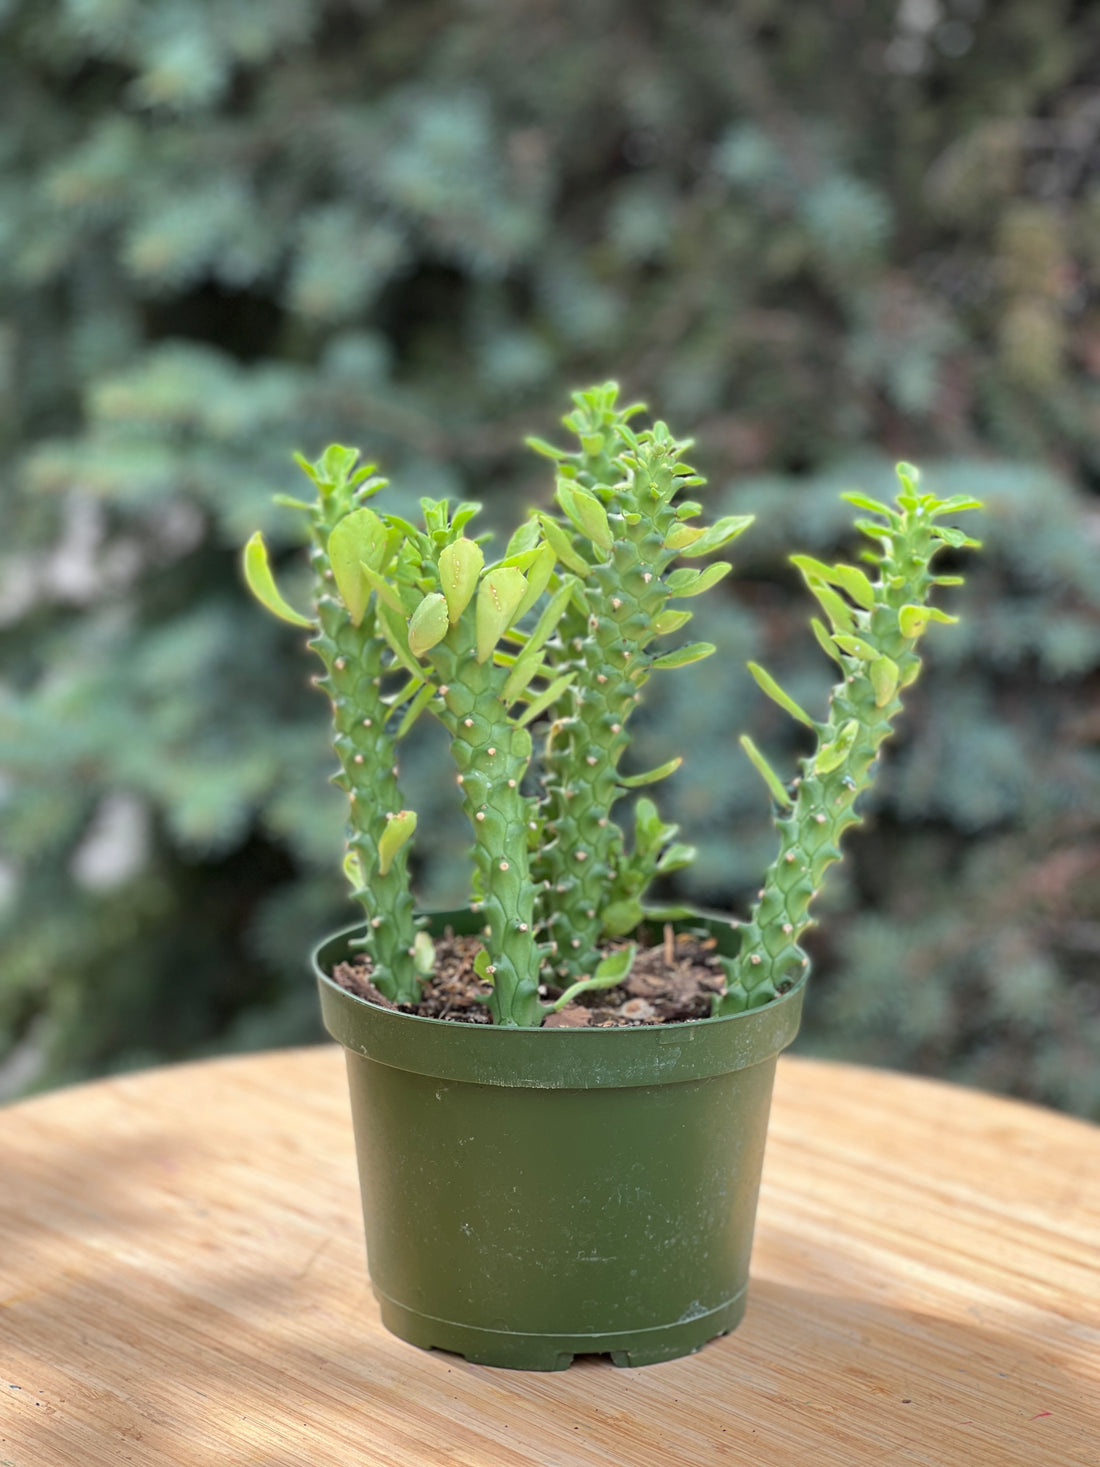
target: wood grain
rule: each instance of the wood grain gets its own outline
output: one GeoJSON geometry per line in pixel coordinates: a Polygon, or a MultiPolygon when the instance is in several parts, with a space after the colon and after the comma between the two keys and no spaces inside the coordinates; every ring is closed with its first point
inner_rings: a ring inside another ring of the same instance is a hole
{"type": "Polygon", "coordinates": [[[932,1467],[1096,1467],[1100,1462],[1100,1130],[1042,1110],[912,1078],[789,1058],[781,1060],[746,1321],[736,1334],[687,1359],[631,1372],[592,1358],[552,1376],[494,1371],[404,1345],[381,1330],[366,1278],[342,1057],[330,1046],[151,1071],[64,1091],[6,1109],[0,1158],[0,1467],[142,1467],[223,1463],[238,1467],[531,1467],[712,1467],[725,1462],[808,1467],[930,1463],[932,1467]]]}

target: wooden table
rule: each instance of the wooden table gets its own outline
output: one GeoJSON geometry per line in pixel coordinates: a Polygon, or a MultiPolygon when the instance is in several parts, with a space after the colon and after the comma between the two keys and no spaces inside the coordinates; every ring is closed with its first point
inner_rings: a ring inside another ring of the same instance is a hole
{"type": "Polygon", "coordinates": [[[731,1464],[856,1467],[863,1463],[977,1467],[1066,1467],[1100,1463],[1100,1130],[1035,1108],[906,1077],[790,1058],[781,1059],[746,1322],[695,1357],[633,1371],[585,1358],[560,1375],[490,1370],[403,1344],[382,1331],[366,1278],[342,1055],[329,1046],[154,1070],[55,1093],[4,1111],[0,1158],[0,1467],[114,1467],[118,1464],[254,1467],[451,1467],[635,1467],[731,1464]]]}

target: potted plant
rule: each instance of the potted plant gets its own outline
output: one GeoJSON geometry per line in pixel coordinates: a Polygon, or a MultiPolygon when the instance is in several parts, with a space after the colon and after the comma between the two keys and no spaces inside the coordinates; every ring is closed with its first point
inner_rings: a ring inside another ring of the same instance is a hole
{"type": "Polygon", "coordinates": [[[839,673],[823,720],[800,708],[760,666],[749,665],[762,690],[815,733],[815,746],[790,784],[779,778],[747,737],[740,741],[773,797],[780,846],[747,921],[649,908],[649,883],[693,859],[648,797],[638,797],[630,839],[613,817],[617,800],[672,773],[679,757],[643,775],[622,772],[630,719],[650,678],[714,653],[704,642],[663,650],[692,614],[677,603],[708,591],[732,569],[718,554],[749,526],[748,516],[699,525],[700,504],[683,496],[701,483],[664,423],[636,432],[613,383],[574,396],[572,452],[531,440],[555,468],[554,508],[532,511],[494,561],[474,528],[478,505],[424,501],[418,525],[370,504],[385,482],[339,445],[304,467],[317,492],[312,502],[288,501],[308,514],[316,603],[310,615],[293,610],[276,590],[261,537],[245,547],[245,575],[258,598],[277,615],[310,629],[333,710],[335,748],[350,809],[344,868],[367,920],[321,945],[315,960],[325,1024],[346,1049],[372,1280],[388,1328],[413,1343],[457,1351],[482,1364],[560,1369],[578,1353],[607,1352],[617,1364],[642,1364],[686,1354],[737,1325],[742,1309],[776,1056],[796,1035],[808,963],[800,944],[814,899],[900,707],[900,692],[919,674],[919,640],[930,620],[952,620],[927,603],[934,586],[958,580],[931,572],[935,552],[976,543],[937,517],[978,506],[921,492],[916,471],[902,464],[896,507],[854,495],[873,571],[792,556],[825,617],[810,624],[839,673]],[[407,868],[417,818],[401,799],[400,741],[425,713],[444,724],[473,841],[474,872],[468,911],[418,915],[407,868]]]}

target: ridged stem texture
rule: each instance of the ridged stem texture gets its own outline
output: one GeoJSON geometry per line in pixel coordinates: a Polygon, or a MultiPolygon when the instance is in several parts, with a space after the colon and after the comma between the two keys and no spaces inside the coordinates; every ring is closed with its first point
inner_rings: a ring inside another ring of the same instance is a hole
{"type": "MultiPolygon", "coordinates": [[[[916,645],[929,619],[953,620],[925,606],[936,583],[954,584],[954,576],[939,580],[930,571],[930,560],[945,545],[976,545],[958,531],[935,526],[934,516],[949,509],[976,507],[972,503],[944,502],[916,493],[916,471],[899,465],[903,488],[898,500],[901,512],[852,495],[855,502],[874,508],[881,518],[856,524],[876,542],[879,573],[874,583],[852,566],[829,567],[794,557],[831,619],[832,632],[816,623],[818,638],[839,664],[843,675],[831,693],[828,721],[813,724],[818,738],[815,752],[801,761],[801,769],[776,820],[780,838],[778,855],[765,874],[761,895],[742,929],[740,955],[727,964],[728,989],[716,1002],[715,1013],[728,1014],[759,1006],[791,988],[809,962],[798,941],[811,922],[809,910],[829,866],[841,857],[840,842],[846,828],[860,822],[852,807],[873,780],[876,758],[902,706],[899,692],[917,678],[921,664],[916,645]]],[[[773,790],[783,793],[778,780],[768,771],[773,790]]]]}
{"type": "Polygon", "coordinates": [[[364,934],[358,941],[371,960],[371,981],[383,996],[396,1003],[418,1002],[421,991],[412,956],[417,927],[407,867],[410,846],[403,846],[388,863],[382,861],[378,846],[389,819],[402,809],[395,741],[390,725],[395,709],[383,696],[384,679],[392,664],[392,655],[377,629],[374,605],[368,606],[359,625],[354,625],[345,604],[333,592],[333,578],[327,550],[329,535],[343,517],[361,505],[381,484],[371,479],[359,492],[339,480],[311,513],[311,555],[319,630],[309,645],[326,667],[316,684],[331,699],[333,714],[333,746],[341,767],[333,780],[348,796],[347,844],[351,859],[345,867],[353,881],[353,896],[361,903],[367,919],[364,934]]]}
{"type": "Polygon", "coordinates": [[[492,661],[478,662],[472,608],[427,655],[441,686],[441,697],[432,708],[451,735],[451,748],[462,792],[463,806],[473,833],[479,911],[483,915],[492,991],[488,1002],[494,1023],[510,1026],[538,1026],[545,1011],[538,994],[541,955],[535,938],[534,889],[529,866],[528,831],[532,802],[521,792],[532,754],[531,735],[510,718],[499,694],[508,671],[492,661]]]}
{"type": "Polygon", "coordinates": [[[543,814],[546,843],[535,865],[544,884],[540,918],[555,945],[558,973],[574,978],[594,971],[609,912],[628,897],[621,877],[628,862],[622,829],[610,816],[613,804],[623,793],[618,764],[630,741],[626,728],[654,660],[647,649],[660,633],[658,619],[671,594],[662,574],[676,555],[664,542],[678,521],[673,499],[684,484],[700,482],[678,458],[681,445],[660,432],[635,438],[633,452],[618,455],[613,483],[601,487],[611,542],[606,551],[574,531],[571,543],[590,568],[561,631],[560,664],[577,675],[563,698],[565,712],[553,723],[546,745],[543,814]]]}

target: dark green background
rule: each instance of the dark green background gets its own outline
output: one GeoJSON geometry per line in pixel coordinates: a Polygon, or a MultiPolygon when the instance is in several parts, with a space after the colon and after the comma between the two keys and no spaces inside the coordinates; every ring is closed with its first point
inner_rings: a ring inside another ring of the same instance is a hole
{"type": "MultiPolygon", "coordinates": [[[[756,511],[760,523],[737,544],[738,576],[702,604],[692,634],[718,642],[720,656],[657,682],[635,747],[638,769],[687,754],[661,799],[702,853],[679,891],[714,906],[743,906],[772,850],[765,795],[735,742],[744,727],[784,769],[802,745],[742,669],[755,656],[814,708],[829,682],[787,552],[836,553],[848,543],[843,487],[889,495],[893,459],[914,458],[939,494],[975,493],[989,503],[966,591],[949,594],[964,623],[928,634],[929,673],[915,689],[863,829],[826,892],[802,1047],[964,1080],[1100,1116],[1100,506],[1100,11],[1060,0],[748,0],[740,5],[563,0],[7,0],[0,4],[0,473],[0,818],[0,1089],[6,1094],[189,1054],[310,1040],[320,1034],[304,954],[315,935],[349,917],[324,715],[298,635],[249,604],[235,570],[240,542],[261,523],[295,581],[293,517],[270,508],[271,492],[297,490],[291,448],[315,454],[333,437],[358,444],[394,478],[391,506],[446,492],[482,498],[501,524],[550,491],[544,464],[519,447],[527,431],[553,437],[570,388],[614,376],[696,443],[713,513],[756,511]]],[[[433,905],[463,898],[463,832],[443,746],[425,730],[403,760],[421,822],[420,892],[433,905]]]]}

